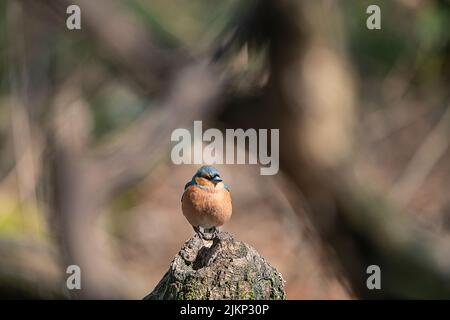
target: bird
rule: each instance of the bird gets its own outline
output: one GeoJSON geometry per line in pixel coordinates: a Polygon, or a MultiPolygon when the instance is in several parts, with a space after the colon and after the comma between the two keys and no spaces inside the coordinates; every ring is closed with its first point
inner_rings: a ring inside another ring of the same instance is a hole
{"type": "Polygon", "coordinates": [[[194,175],[190,181],[186,183],[181,200],[183,214],[192,226],[194,230],[202,239],[211,240],[215,238],[218,234],[218,227],[221,226],[231,218],[232,212],[232,202],[231,198],[230,187],[224,183],[222,178],[217,169],[211,166],[202,166],[194,175]]]}

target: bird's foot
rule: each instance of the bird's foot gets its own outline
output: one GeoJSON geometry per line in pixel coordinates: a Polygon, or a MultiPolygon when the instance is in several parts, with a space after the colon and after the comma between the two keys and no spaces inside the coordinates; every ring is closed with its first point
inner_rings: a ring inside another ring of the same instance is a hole
{"type": "Polygon", "coordinates": [[[214,227],[213,229],[214,229],[212,233],[213,237],[213,238],[217,238],[217,237],[219,233],[220,232],[218,227],[214,227]]]}
{"type": "Polygon", "coordinates": [[[218,233],[219,233],[218,229],[215,227],[210,228],[208,229],[200,227],[196,226],[198,227],[193,227],[195,232],[199,235],[199,237],[205,240],[212,240],[217,237],[218,233]]]}

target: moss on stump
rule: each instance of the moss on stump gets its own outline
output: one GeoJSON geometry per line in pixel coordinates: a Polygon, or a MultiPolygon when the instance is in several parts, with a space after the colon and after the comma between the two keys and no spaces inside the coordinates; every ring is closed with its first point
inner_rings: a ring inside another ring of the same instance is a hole
{"type": "Polygon", "coordinates": [[[283,280],[280,273],[268,263],[251,247],[243,242],[235,240],[229,233],[221,232],[214,240],[210,241],[203,240],[197,235],[188,240],[174,259],[165,275],[151,293],[143,299],[193,300],[212,299],[248,299],[252,300],[267,299],[281,300],[286,298],[283,280]]]}

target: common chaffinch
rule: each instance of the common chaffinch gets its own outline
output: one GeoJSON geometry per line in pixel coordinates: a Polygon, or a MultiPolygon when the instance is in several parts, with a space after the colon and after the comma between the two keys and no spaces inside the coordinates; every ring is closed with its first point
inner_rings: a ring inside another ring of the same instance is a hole
{"type": "Polygon", "coordinates": [[[182,212],[197,233],[204,239],[212,239],[217,235],[218,231],[217,227],[222,225],[229,220],[232,214],[232,204],[229,186],[224,183],[217,169],[211,166],[202,166],[185,186],[181,200],[182,206],[182,212]]]}

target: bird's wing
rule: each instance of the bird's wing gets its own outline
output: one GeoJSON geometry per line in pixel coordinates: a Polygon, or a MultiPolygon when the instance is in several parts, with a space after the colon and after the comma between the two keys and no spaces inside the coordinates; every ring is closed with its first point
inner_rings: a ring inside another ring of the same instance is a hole
{"type": "Polygon", "coordinates": [[[184,187],[184,191],[182,195],[181,200],[182,201],[184,195],[187,189],[191,186],[195,184],[192,180],[188,182],[187,182],[184,187]]]}
{"type": "Polygon", "coordinates": [[[229,185],[228,184],[224,184],[224,188],[229,192],[231,192],[231,189],[229,185]]]}
{"type": "Polygon", "coordinates": [[[194,184],[192,183],[194,182],[190,181],[186,183],[184,187],[184,191],[190,186],[194,184]]]}

